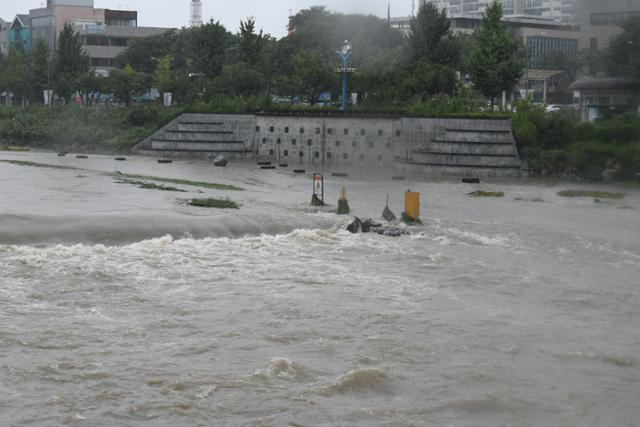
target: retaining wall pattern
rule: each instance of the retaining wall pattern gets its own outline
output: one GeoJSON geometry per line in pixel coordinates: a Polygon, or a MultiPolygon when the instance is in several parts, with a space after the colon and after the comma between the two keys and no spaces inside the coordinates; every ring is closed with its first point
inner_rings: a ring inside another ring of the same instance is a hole
{"type": "Polygon", "coordinates": [[[183,114],[136,146],[136,151],[142,155],[215,157],[222,154],[232,159],[251,159],[276,162],[331,166],[392,167],[405,171],[441,175],[515,177],[523,176],[510,120],[432,119],[421,118],[282,115],[255,115],[183,114]]]}

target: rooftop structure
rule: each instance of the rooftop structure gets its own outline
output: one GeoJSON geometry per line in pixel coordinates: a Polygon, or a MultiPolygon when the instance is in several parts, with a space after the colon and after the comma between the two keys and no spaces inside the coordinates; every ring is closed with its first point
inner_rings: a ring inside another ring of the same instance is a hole
{"type": "Polygon", "coordinates": [[[7,55],[9,48],[9,35],[10,23],[5,21],[0,18],[0,55],[7,55]]]}
{"type": "Polygon", "coordinates": [[[579,16],[579,22],[582,34],[581,33],[580,49],[600,50],[608,48],[610,43],[611,39],[622,32],[622,30],[619,25],[631,16],[640,15],[640,0],[581,0],[582,4],[579,16]]]}
{"type": "MultiPolygon", "coordinates": [[[[533,16],[542,17],[563,22],[574,22],[576,18],[578,0],[501,0],[503,7],[505,16],[533,16]]],[[[425,1],[433,3],[440,9],[445,9],[449,17],[458,17],[472,15],[481,16],[487,7],[494,0],[420,0],[424,3],[425,1]]]]}
{"type": "MultiPolygon", "coordinates": [[[[117,10],[94,8],[94,0],[47,0],[45,7],[30,10],[28,15],[17,15],[10,27],[7,39],[9,47],[20,41],[28,53],[36,40],[41,39],[46,42],[52,52],[56,49],[59,36],[65,24],[71,24],[82,37],[84,48],[90,59],[92,67],[99,73],[107,74],[114,65],[116,56],[128,46],[131,39],[156,35],[168,30],[163,28],[146,28],[138,27],[138,12],[128,10],[117,10]]],[[[0,49],[2,46],[2,32],[0,26],[0,49]]]]}
{"type": "Polygon", "coordinates": [[[200,0],[192,0],[190,8],[190,27],[198,27],[202,26],[202,5],[200,0]]]}

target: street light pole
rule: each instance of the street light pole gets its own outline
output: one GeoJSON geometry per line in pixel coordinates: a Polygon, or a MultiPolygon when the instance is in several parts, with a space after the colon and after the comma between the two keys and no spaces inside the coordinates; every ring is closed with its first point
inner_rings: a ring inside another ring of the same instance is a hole
{"type": "Polygon", "coordinates": [[[347,95],[347,80],[348,66],[348,62],[352,55],[352,46],[349,41],[345,41],[341,50],[337,52],[341,59],[342,65],[342,97],[340,111],[346,111],[347,95]]]}

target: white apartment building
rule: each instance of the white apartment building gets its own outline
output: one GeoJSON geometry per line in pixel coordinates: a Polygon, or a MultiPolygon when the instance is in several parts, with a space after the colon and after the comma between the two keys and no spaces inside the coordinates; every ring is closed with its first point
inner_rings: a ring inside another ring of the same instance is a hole
{"type": "MultiPolygon", "coordinates": [[[[537,17],[570,23],[575,21],[577,14],[577,4],[579,0],[501,0],[504,10],[505,16],[518,16],[537,17]]],[[[473,15],[479,15],[483,13],[485,9],[493,0],[420,0],[430,2],[436,5],[440,9],[445,9],[450,17],[459,17],[473,15]]]]}

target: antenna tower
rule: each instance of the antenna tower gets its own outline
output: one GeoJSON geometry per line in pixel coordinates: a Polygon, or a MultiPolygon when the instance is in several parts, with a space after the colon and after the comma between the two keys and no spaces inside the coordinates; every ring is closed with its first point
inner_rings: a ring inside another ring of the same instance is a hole
{"type": "Polygon", "coordinates": [[[198,27],[202,26],[202,7],[201,0],[191,0],[190,17],[190,27],[198,27]]]}

